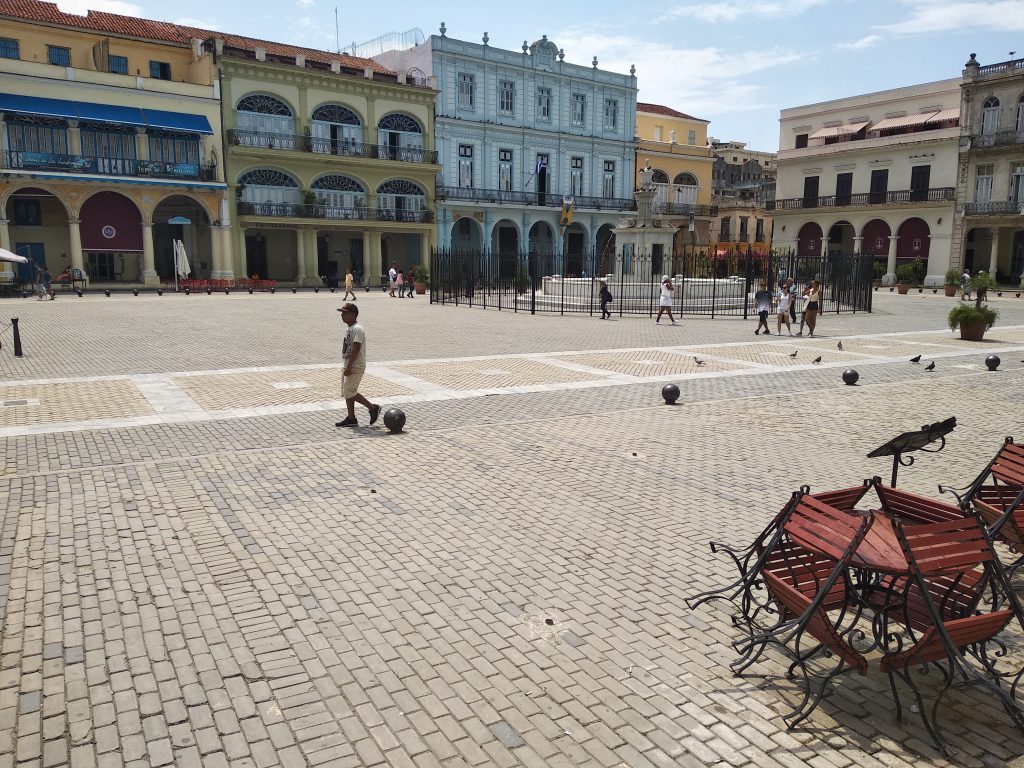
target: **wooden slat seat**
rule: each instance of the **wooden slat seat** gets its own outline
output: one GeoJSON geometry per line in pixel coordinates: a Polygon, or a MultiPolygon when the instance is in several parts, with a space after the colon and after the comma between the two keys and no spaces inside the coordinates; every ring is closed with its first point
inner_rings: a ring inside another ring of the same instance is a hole
{"type": "Polygon", "coordinates": [[[885,486],[880,483],[876,483],[876,490],[884,512],[891,517],[897,517],[919,523],[932,523],[959,519],[964,517],[962,510],[958,506],[934,500],[927,497],[890,487],[885,486]]]}
{"type": "MultiPolygon", "coordinates": [[[[1014,615],[1010,609],[972,616],[944,622],[944,627],[953,645],[961,650],[977,643],[989,640],[1005,628],[1014,615]]],[[[880,663],[883,671],[889,672],[896,669],[920,665],[948,658],[948,652],[936,626],[932,623],[913,646],[902,652],[885,656],[880,663]]]]}

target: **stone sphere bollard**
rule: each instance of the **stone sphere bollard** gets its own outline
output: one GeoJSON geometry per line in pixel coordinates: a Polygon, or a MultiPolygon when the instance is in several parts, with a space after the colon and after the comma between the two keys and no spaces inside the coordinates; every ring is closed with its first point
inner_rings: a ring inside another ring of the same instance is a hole
{"type": "Polygon", "coordinates": [[[276,288],[275,287],[271,287],[270,289],[270,293],[273,294],[277,293],[276,292],[276,288]]]}
{"type": "Polygon", "coordinates": [[[248,290],[248,292],[251,296],[253,293],[253,288],[250,287],[248,290]]]}
{"type": "Polygon", "coordinates": [[[1002,360],[996,355],[992,354],[985,357],[985,364],[989,371],[996,371],[1002,360]]]}
{"type": "Polygon", "coordinates": [[[138,296],[139,292],[138,289],[133,289],[133,294],[134,296],[138,296]]]}
{"type": "Polygon", "coordinates": [[[77,295],[80,299],[83,295],[83,291],[81,289],[79,289],[75,291],[77,295]]]}
{"type": "Polygon", "coordinates": [[[186,288],[184,292],[186,296],[189,296],[190,294],[190,289],[188,288],[186,288]]]}
{"type": "Polygon", "coordinates": [[[315,286],[317,287],[314,287],[314,291],[317,295],[318,294],[320,289],[319,286],[315,286]]]}
{"type": "Polygon", "coordinates": [[[663,386],[661,393],[664,399],[666,404],[674,405],[680,396],[680,391],[677,385],[669,383],[663,386]]]}
{"type": "Polygon", "coordinates": [[[406,422],[406,415],[400,408],[390,408],[384,413],[383,418],[384,424],[390,432],[396,434],[401,432],[406,422]]]}
{"type": "Polygon", "coordinates": [[[112,292],[108,289],[104,289],[106,290],[104,292],[106,297],[110,297],[111,293],[112,292]]]}
{"type": "Polygon", "coordinates": [[[854,369],[848,369],[843,372],[842,377],[845,384],[851,386],[855,385],[859,379],[859,373],[854,369]]]}
{"type": "Polygon", "coordinates": [[[226,295],[230,295],[230,290],[226,288],[224,290],[224,294],[226,295]]]}
{"type": "Polygon", "coordinates": [[[291,291],[294,295],[295,294],[297,293],[297,289],[296,287],[292,287],[291,291]]]}

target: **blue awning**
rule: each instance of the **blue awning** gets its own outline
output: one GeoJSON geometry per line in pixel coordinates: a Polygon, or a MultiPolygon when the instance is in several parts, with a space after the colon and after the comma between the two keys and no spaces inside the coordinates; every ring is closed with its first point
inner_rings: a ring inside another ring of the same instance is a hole
{"type": "Polygon", "coordinates": [[[214,134],[209,120],[202,115],[66,100],[0,93],[0,112],[25,114],[92,121],[195,133],[214,134]]]}
{"type": "Polygon", "coordinates": [[[155,128],[209,134],[213,134],[213,130],[209,121],[205,116],[201,115],[173,112],[149,109],[143,109],[148,127],[155,128]]]}

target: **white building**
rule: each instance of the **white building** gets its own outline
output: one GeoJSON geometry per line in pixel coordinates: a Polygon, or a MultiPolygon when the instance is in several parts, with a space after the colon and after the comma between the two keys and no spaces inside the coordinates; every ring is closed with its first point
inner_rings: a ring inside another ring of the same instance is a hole
{"type": "Polygon", "coordinates": [[[782,110],[780,114],[780,138],[774,208],[773,247],[798,249],[801,254],[870,253],[885,261],[885,282],[894,282],[897,263],[907,263],[919,258],[927,263],[926,285],[941,284],[951,258],[960,128],[960,79],[953,79],[900,88],[782,110]]]}

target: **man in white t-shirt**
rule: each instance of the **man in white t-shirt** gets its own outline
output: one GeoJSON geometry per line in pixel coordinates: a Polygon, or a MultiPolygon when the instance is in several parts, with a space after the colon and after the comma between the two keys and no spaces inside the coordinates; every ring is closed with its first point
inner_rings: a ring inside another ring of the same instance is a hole
{"type": "Polygon", "coordinates": [[[345,366],[343,372],[342,392],[347,405],[347,418],[336,423],[336,427],[359,426],[355,415],[354,406],[357,401],[368,409],[370,416],[370,425],[374,424],[380,414],[381,406],[373,404],[358,392],[360,382],[364,374],[366,365],[365,348],[365,331],[358,323],[358,307],[351,303],[347,303],[337,310],[341,313],[343,322],[348,326],[344,340],[342,354],[345,366]]]}
{"type": "Polygon", "coordinates": [[[392,298],[395,296],[394,290],[395,291],[397,276],[398,272],[396,267],[397,265],[393,264],[389,270],[388,274],[389,276],[389,285],[390,289],[389,294],[392,298]]]}

